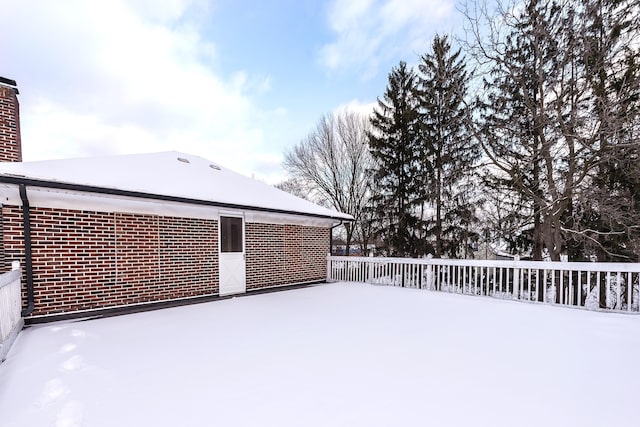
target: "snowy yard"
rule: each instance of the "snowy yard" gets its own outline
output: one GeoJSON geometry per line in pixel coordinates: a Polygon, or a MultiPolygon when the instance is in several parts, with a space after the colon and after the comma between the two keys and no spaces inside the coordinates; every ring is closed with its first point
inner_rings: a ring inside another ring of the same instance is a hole
{"type": "Polygon", "coordinates": [[[435,426],[631,426],[640,424],[640,317],[390,287],[339,283],[110,318],[43,325],[24,330],[0,369],[0,426],[13,426],[435,426]]]}

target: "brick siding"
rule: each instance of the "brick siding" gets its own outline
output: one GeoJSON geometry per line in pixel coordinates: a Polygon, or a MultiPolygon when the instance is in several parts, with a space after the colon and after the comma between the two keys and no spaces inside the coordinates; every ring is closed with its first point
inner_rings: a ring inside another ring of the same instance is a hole
{"type": "MultiPolygon", "coordinates": [[[[218,293],[218,274],[217,221],[209,220],[42,208],[32,208],[31,213],[34,290],[35,309],[33,315],[51,314],[213,294],[218,293]]],[[[3,206],[2,219],[5,271],[10,269],[11,260],[20,260],[24,268],[24,252],[21,207],[3,206]]]]}
{"type": "Polygon", "coordinates": [[[16,89],[0,85],[0,161],[18,162],[22,161],[19,110],[19,105],[16,93],[16,89]]]}
{"type": "Polygon", "coordinates": [[[329,250],[329,232],[327,228],[292,225],[286,225],[247,223],[245,227],[246,237],[246,275],[247,289],[256,289],[265,287],[321,280],[326,279],[326,256],[329,250]]]}
{"type": "MultiPolygon", "coordinates": [[[[31,213],[35,316],[216,294],[219,282],[218,257],[218,220],[184,218],[137,214],[111,213],[32,207],[31,213]]],[[[328,228],[286,225],[246,223],[245,230],[247,290],[326,279],[326,255],[329,250],[328,228]]],[[[24,254],[22,212],[20,206],[2,206],[3,271],[10,270],[12,260],[20,260],[24,269],[24,254]]]]}

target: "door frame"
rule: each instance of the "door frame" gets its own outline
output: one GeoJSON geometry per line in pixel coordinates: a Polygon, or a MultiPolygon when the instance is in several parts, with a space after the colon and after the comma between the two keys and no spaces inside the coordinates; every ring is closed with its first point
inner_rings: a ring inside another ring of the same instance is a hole
{"type": "Polygon", "coordinates": [[[219,282],[218,293],[220,296],[246,293],[246,220],[244,212],[232,211],[219,211],[218,228],[219,228],[218,237],[218,242],[219,282]],[[240,218],[242,222],[242,226],[241,230],[242,234],[242,252],[222,252],[222,217],[235,218],[240,218]],[[227,254],[240,254],[237,256],[241,256],[243,272],[242,276],[243,280],[241,288],[227,290],[223,290],[223,265],[225,261],[224,258],[228,256],[227,254]]]}

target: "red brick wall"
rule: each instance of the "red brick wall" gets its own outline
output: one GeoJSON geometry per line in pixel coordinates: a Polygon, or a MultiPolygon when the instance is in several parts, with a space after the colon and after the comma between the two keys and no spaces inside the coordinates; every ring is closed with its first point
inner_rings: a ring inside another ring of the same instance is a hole
{"type": "Polygon", "coordinates": [[[117,281],[123,295],[128,297],[124,304],[218,294],[218,241],[217,221],[210,220],[116,213],[115,218],[116,225],[117,281]]]}
{"type": "MultiPolygon", "coordinates": [[[[77,311],[218,293],[218,278],[217,221],[210,220],[65,210],[44,208],[31,208],[31,214],[35,315],[77,311]]],[[[5,271],[9,269],[11,261],[20,259],[24,268],[24,255],[21,207],[4,206],[2,212],[5,271]]]]}
{"type": "MultiPolygon", "coordinates": [[[[33,315],[44,315],[198,296],[217,294],[219,289],[218,250],[218,224],[216,220],[194,219],[148,215],[42,208],[31,208],[31,217],[35,310],[33,315]]],[[[326,255],[329,250],[328,228],[268,224],[246,223],[247,289],[252,289],[326,279],[326,255]]],[[[20,260],[24,269],[23,231],[21,207],[3,206],[2,211],[3,257],[4,271],[10,270],[11,261],[20,260]]]]}
{"type": "Polygon", "coordinates": [[[164,223],[160,230],[160,281],[169,283],[175,288],[180,288],[183,297],[199,295],[203,293],[202,285],[206,283],[207,294],[218,293],[219,274],[218,265],[218,220],[176,218],[171,220],[164,223]]]}
{"type": "Polygon", "coordinates": [[[16,93],[16,89],[0,85],[0,161],[18,162],[22,161],[21,144],[19,116],[19,105],[16,93]]]}
{"type": "Polygon", "coordinates": [[[329,250],[329,232],[327,228],[290,225],[247,223],[245,227],[246,233],[246,267],[247,289],[255,289],[264,287],[322,280],[326,279],[326,256],[329,250]]]}
{"type": "Polygon", "coordinates": [[[84,310],[103,305],[117,305],[121,298],[115,285],[115,276],[116,248],[114,232],[114,219],[112,214],[35,208],[31,210],[31,230],[33,263],[34,289],[36,309],[35,314],[46,314],[51,312],[84,310]]]}

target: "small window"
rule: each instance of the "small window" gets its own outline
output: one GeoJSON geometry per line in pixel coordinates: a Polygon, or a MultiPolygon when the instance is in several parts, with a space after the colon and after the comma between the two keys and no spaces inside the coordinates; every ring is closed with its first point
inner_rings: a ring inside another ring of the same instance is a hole
{"type": "Polygon", "coordinates": [[[242,218],[236,217],[220,217],[220,232],[221,252],[243,252],[243,229],[242,218]]]}

